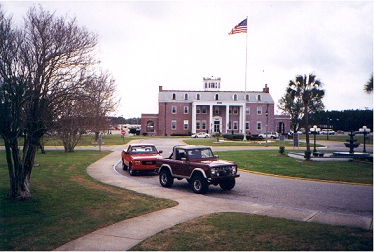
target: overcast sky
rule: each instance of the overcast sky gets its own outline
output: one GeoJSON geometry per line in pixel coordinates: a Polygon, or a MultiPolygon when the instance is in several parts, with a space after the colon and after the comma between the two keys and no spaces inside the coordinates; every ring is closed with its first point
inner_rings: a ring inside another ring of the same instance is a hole
{"type": "Polygon", "coordinates": [[[314,73],[324,85],[326,94],[323,100],[327,110],[336,110],[373,108],[373,94],[367,95],[363,90],[373,71],[373,1],[367,1],[320,1],[296,1],[292,2],[278,1],[141,1],[44,1],[40,2],[28,1],[2,1],[3,12],[13,16],[14,22],[21,23],[28,9],[32,6],[40,3],[44,9],[54,13],[58,16],[76,17],[79,25],[99,35],[99,57],[102,63],[102,68],[108,70],[116,81],[118,93],[122,100],[115,114],[126,118],[140,117],[141,113],[158,113],[158,88],[184,90],[203,90],[202,79],[210,76],[221,77],[221,90],[244,91],[246,86],[247,91],[261,91],[266,82],[276,104],[284,94],[289,80],[300,74],[314,73]],[[245,82],[246,34],[228,35],[232,28],[248,16],[247,67],[247,86],[245,82]]]}

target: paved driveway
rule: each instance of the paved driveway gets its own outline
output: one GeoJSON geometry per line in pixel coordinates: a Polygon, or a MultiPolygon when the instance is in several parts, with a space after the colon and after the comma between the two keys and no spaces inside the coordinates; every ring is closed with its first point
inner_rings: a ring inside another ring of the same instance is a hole
{"type": "MultiPolygon", "coordinates": [[[[236,187],[230,191],[222,191],[220,187],[211,185],[206,196],[224,199],[233,204],[237,201],[256,203],[290,208],[320,211],[330,213],[335,213],[368,217],[373,217],[373,190],[372,186],[365,186],[320,182],[291,179],[260,175],[240,171],[241,177],[237,179],[236,187]]],[[[163,156],[166,157],[170,155],[173,146],[179,144],[183,144],[182,139],[172,138],[151,138],[143,140],[137,140],[134,142],[145,142],[155,144],[159,150],[163,150],[163,156]]],[[[116,169],[120,174],[136,181],[156,186],[160,186],[157,173],[149,173],[131,177],[129,176],[128,172],[122,170],[119,164],[116,169]]],[[[171,189],[193,193],[186,180],[176,181],[171,189]]]]}

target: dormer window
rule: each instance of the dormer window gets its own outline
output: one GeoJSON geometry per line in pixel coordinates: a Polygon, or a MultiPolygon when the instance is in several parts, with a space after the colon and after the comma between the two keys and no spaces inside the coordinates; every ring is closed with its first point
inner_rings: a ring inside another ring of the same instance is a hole
{"type": "Polygon", "coordinates": [[[201,95],[200,94],[196,94],[196,99],[199,100],[201,99],[201,95]]]}
{"type": "Polygon", "coordinates": [[[246,94],[245,96],[245,100],[248,101],[250,100],[250,98],[249,94],[246,94]]]}
{"type": "Polygon", "coordinates": [[[215,93],[214,100],[219,100],[219,96],[220,95],[216,94],[215,93]]]}
{"type": "Polygon", "coordinates": [[[172,95],[172,100],[176,100],[176,94],[174,92],[172,95]]]}
{"type": "Polygon", "coordinates": [[[238,100],[238,95],[236,94],[233,95],[233,100],[236,101],[238,100]]]}
{"type": "Polygon", "coordinates": [[[184,100],[188,100],[188,94],[186,92],[184,95],[184,100]]]}
{"type": "Polygon", "coordinates": [[[261,101],[261,95],[259,93],[257,96],[257,100],[260,101],[261,101]]]}

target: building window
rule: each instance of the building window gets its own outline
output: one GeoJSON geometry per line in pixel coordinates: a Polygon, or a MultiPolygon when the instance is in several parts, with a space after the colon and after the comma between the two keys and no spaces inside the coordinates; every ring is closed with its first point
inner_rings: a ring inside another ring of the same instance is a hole
{"type": "Polygon", "coordinates": [[[238,121],[234,121],[234,130],[237,130],[238,128],[238,121]]]}
{"type": "Polygon", "coordinates": [[[186,92],[184,95],[184,100],[188,100],[188,94],[186,92]]]}
{"type": "Polygon", "coordinates": [[[174,92],[172,95],[172,100],[176,100],[176,94],[174,92]]]}
{"type": "Polygon", "coordinates": [[[188,120],[184,120],[184,125],[183,123],[184,127],[183,125],[184,129],[184,130],[188,130],[188,126],[189,122],[188,120]]]}
{"type": "Polygon", "coordinates": [[[246,130],[249,130],[250,128],[250,122],[248,121],[247,120],[245,124],[246,130]]]}
{"type": "Polygon", "coordinates": [[[259,93],[257,96],[257,100],[260,101],[261,101],[261,95],[259,93]]]}
{"type": "Polygon", "coordinates": [[[188,106],[184,106],[184,114],[188,114],[189,112],[189,107],[188,106]]]}
{"type": "Polygon", "coordinates": [[[238,107],[233,107],[233,114],[236,115],[238,114],[238,107]]]}
{"type": "Polygon", "coordinates": [[[202,129],[201,127],[202,130],[206,130],[206,122],[204,119],[202,122],[202,129]]]}
{"type": "Polygon", "coordinates": [[[196,106],[196,114],[200,114],[201,112],[201,107],[200,106],[196,106]]]}
{"type": "Polygon", "coordinates": [[[196,99],[199,100],[201,99],[201,95],[200,94],[196,94],[196,99]]]}
{"type": "Polygon", "coordinates": [[[220,95],[216,94],[215,93],[214,100],[219,100],[219,96],[220,95]]]}
{"type": "Polygon", "coordinates": [[[257,115],[262,115],[262,107],[257,107],[257,115]]]}
{"type": "Polygon", "coordinates": [[[229,110],[229,115],[233,114],[232,113],[232,107],[230,105],[229,110]]]}
{"type": "Polygon", "coordinates": [[[176,106],[172,106],[172,114],[176,114],[177,112],[177,107],[176,106]]]}
{"type": "Polygon", "coordinates": [[[236,94],[233,95],[233,100],[236,101],[238,100],[238,95],[236,94]]]}
{"type": "Polygon", "coordinates": [[[249,115],[250,115],[250,107],[246,107],[246,114],[249,115]]]}
{"type": "Polygon", "coordinates": [[[245,100],[248,101],[250,100],[250,98],[249,94],[246,94],[245,96],[245,100]]]}
{"type": "Polygon", "coordinates": [[[200,130],[200,121],[196,121],[196,130],[200,130]]]}
{"type": "Polygon", "coordinates": [[[215,114],[217,115],[221,114],[220,113],[219,107],[215,107],[215,114]]]}
{"type": "Polygon", "coordinates": [[[202,114],[206,114],[207,112],[207,107],[206,106],[202,106],[202,114]]]}
{"type": "Polygon", "coordinates": [[[258,121],[257,122],[257,130],[261,131],[262,129],[262,122],[258,121]]]}
{"type": "Polygon", "coordinates": [[[172,130],[176,130],[176,124],[177,126],[176,120],[172,120],[171,123],[171,128],[172,130]]]}

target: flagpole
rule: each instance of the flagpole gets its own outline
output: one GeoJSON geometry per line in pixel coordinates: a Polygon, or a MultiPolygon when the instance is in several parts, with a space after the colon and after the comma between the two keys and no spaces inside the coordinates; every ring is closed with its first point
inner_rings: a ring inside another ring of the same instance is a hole
{"type": "Polygon", "coordinates": [[[245,128],[246,122],[246,115],[247,91],[247,58],[248,60],[247,53],[248,29],[248,15],[246,18],[247,22],[246,31],[246,51],[245,68],[245,89],[244,102],[245,106],[243,108],[243,121],[242,125],[243,129],[243,141],[246,141],[246,132],[245,128]]]}
{"type": "Polygon", "coordinates": [[[247,22],[247,26],[246,30],[247,28],[246,35],[246,53],[245,68],[245,96],[247,92],[247,58],[248,60],[247,53],[247,49],[248,33],[248,15],[246,18],[247,22]]]}

